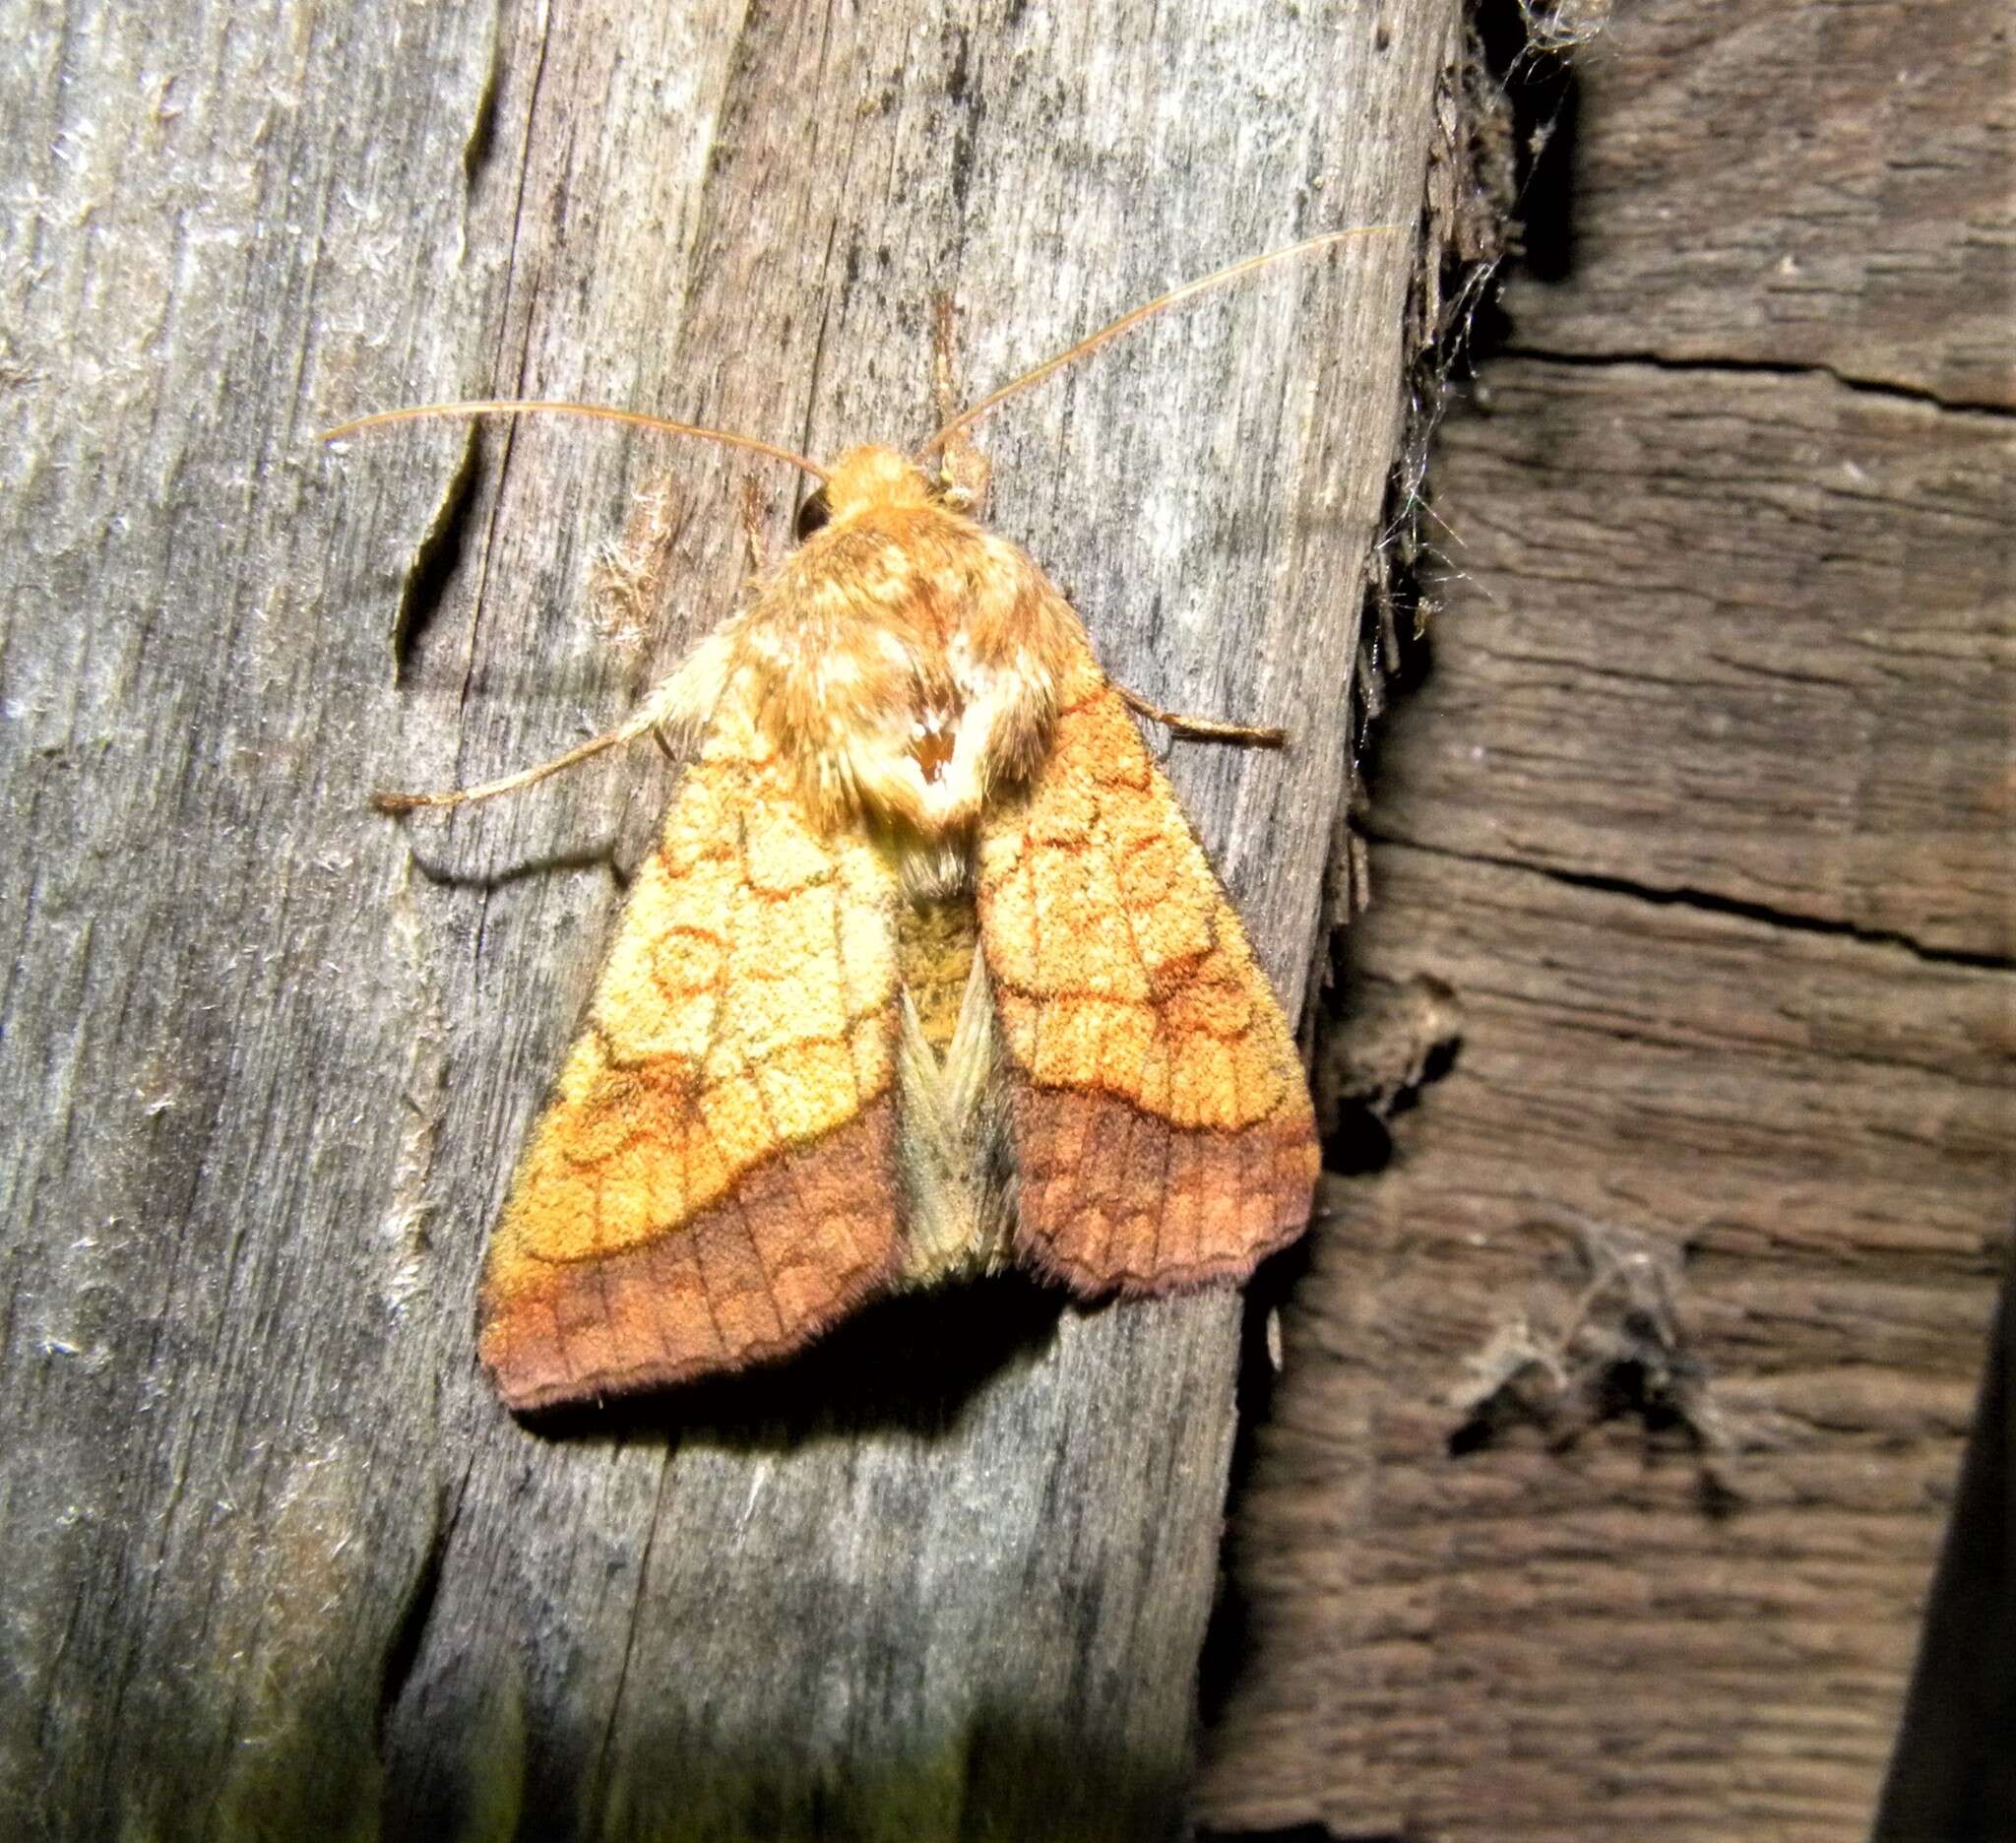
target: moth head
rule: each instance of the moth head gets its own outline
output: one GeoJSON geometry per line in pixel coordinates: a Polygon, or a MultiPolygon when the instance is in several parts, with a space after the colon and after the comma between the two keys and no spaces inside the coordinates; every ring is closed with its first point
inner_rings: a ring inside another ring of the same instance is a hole
{"type": "Polygon", "coordinates": [[[801,541],[829,523],[837,523],[874,510],[923,507],[934,503],[938,495],[931,479],[916,464],[889,448],[871,445],[852,448],[833,463],[824,484],[800,504],[795,533],[801,541]]]}

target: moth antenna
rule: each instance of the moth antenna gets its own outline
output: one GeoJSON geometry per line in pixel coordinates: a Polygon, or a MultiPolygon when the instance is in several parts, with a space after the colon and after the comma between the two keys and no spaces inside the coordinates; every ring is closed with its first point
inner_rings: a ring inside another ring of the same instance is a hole
{"type": "Polygon", "coordinates": [[[1005,400],[1034,385],[1154,316],[1206,291],[1230,283],[1273,263],[1296,258],[1349,239],[1402,229],[1398,224],[1376,224],[1321,233],[1284,247],[1248,257],[1178,287],[1131,311],[1063,351],[998,389],[961,413],[934,433],[915,452],[921,462],[1005,400]]]}
{"type": "Polygon", "coordinates": [[[622,423],[658,431],[691,437],[758,454],[789,465],[825,483],[829,477],[825,468],[791,451],[751,436],[687,423],[618,408],[568,402],[489,400],[433,404],[404,408],[364,415],[327,431],[319,439],[331,443],[369,428],[427,417],[559,413],[622,423]]]}

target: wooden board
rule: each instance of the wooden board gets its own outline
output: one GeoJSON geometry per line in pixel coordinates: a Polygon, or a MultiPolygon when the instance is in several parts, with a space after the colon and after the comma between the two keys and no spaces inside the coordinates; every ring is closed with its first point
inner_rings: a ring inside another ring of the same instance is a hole
{"type": "MultiPolygon", "coordinates": [[[[6,599],[0,809],[26,851],[0,899],[9,967],[0,1084],[9,1438],[0,1793],[8,1833],[50,1837],[1151,1834],[1174,1821],[1219,1543],[1239,1306],[1227,1295],[1083,1316],[1011,1285],[884,1314],[778,1380],[540,1434],[507,1419],[472,1365],[472,1295],[482,1236],[670,779],[649,750],[451,824],[393,825],[364,810],[371,788],[479,776],[538,759],[611,721],[734,597],[739,469],[583,426],[424,429],[328,454],[314,431],[367,409],[465,394],[570,397],[648,407],[823,451],[929,428],[929,298],[954,291],[969,390],[1009,376],[1166,286],[1320,226],[1415,221],[1454,10],[1443,0],[1342,13],[1192,7],[843,9],[232,6],[123,16],[12,0],[4,288],[6,599]]],[[[1397,443],[1408,236],[1200,303],[998,417],[993,515],[1073,592],[1109,665],[1162,703],[1291,725],[1306,744],[1284,756],[1179,748],[1171,768],[1292,1007],[1299,1000],[1335,809],[1361,575],[1397,443]]],[[[764,475],[774,542],[789,498],[764,475]]]]}
{"type": "Polygon", "coordinates": [[[1438,450],[1452,564],[1478,583],[1453,582],[1451,617],[1429,635],[1434,664],[1406,762],[1381,778],[1375,830],[1450,853],[1632,883],[1650,896],[1743,907],[1800,926],[1895,941],[1926,957],[2002,962],[2016,952],[2006,829],[2016,814],[2009,667],[2016,660],[2008,588],[2016,554],[2006,524],[2010,421],[1855,391],[1826,376],[1701,379],[1626,362],[1598,370],[1509,358],[1489,368],[1482,409],[1450,419],[1438,450]]]}
{"type": "Polygon", "coordinates": [[[1236,1529],[1251,1663],[1212,1740],[1204,1814],[1227,1831],[1316,1817],[1340,1835],[1420,1834],[1492,1843],[1580,1835],[1608,1820],[1635,1838],[1839,1838],[1864,1829],[1887,1754],[1992,1305],[2011,1184],[2006,1057],[2011,976],[1925,965],[1898,946],[1786,932],[1770,922],[1562,885],[1541,872],[1392,844],[1374,853],[1380,898],[1363,925],[1352,1021],[1367,1041],[1411,1016],[1436,1015],[1455,1063],[1394,1126],[1396,1157],[1377,1177],[1334,1180],[1314,1262],[1286,1314],[1283,1373],[1236,1529]]]}
{"type": "Polygon", "coordinates": [[[1567,264],[1509,284],[1507,347],[1443,431],[1430,476],[1444,572],[1422,685],[1401,702],[1369,764],[1372,911],[1348,936],[1326,1068],[1339,1153],[1370,1170],[1330,1181],[1330,1218],[1283,1313],[1283,1372],[1235,1506],[1234,1597],[1197,1809],[1214,1838],[1320,1823],[1326,1835],[1498,1843],[1613,1833],[1641,1843],[1819,1843],[1867,1833],[1891,1746],[1981,1366],[2016,1197],[2012,630],[2006,312],[2011,201],[2006,33],[1985,9],[1784,8],[1741,20],[1692,0],[1627,8],[1577,69],[1568,190],[1525,200],[1567,264]]]}
{"type": "Polygon", "coordinates": [[[1526,203],[1538,261],[1513,281],[1506,297],[1517,347],[1601,363],[1626,353],[1676,365],[1823,371],[1858,387],[1963,407],[2016,408],[2016,371],[2008,341],[2013,240],[2007,178],[2016,103],[2008,22],[1983,0],[1814,0],[1796,7],[1731,10],[1693,0],[1633,5],[1583,51],[1549,159],[1572,175],[1572,193],[1550,187],[1526,203]]]}

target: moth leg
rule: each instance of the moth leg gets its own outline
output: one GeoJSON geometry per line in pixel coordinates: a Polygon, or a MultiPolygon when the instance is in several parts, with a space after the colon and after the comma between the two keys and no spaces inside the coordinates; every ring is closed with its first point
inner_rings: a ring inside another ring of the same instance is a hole
{"type": "Polygon", "coordinates": [[[751,575],[761,574],[769,565],[761,522],[764,509],[754,475],[744,475],[742,482],[740,516],[748,565],[751,575]]]}
{"type": "Polygon", "coordinates": [[[541,764],[501,779],[472,787],[413,794],[379,792],[370,796],[372,805],[382,812],[399,813],[425,807],[450,807],[515,793],[604,751],[651,733],[669,757],[677,759],[674,741],[690,742],[698,725],[708,721],[726,690],[735,644],[727,631],[717,629],[688,654],[684,662],[659,684],[620,725],[541,764]]]}
{"type": "MultiPolygon", "coordinates": [[[[992,467],[963,428],[947,439],[940,452],[940,476],[948,501],[956,511],[976,515],[984,507],[992,467]]],[[[961,409],[954,382],[954,311],[950,293],[940,290],[933,297],[932,336],[933,359],[933,387],[941,424],[954,420],[961,409]]]]}
{"type": "Polygon", "coordinates": [[[453,806],[484,800],[514,793],[563,771],[612,747],[624,743],[649,731],[656,733],[658,725],[654,718],[641,712],[614,730],[592,738],[554,758],[518,773],[476,786],[420,793],[373,792],[370,802],[380,812],[401,813],[420,808],[453,806]]]}
{"type": "Polygon", "coordinates": [[[1290,736],[1285,730],[1271,727],[1253,727],[1172,712],[1160,707],[1116,680],[1109,680],[1121,700],[1138,715],[1158,723],[1175,734],[1193,739],[1219,741],[1265,748],[1280,748],[1287,745],[1290,736]]]}

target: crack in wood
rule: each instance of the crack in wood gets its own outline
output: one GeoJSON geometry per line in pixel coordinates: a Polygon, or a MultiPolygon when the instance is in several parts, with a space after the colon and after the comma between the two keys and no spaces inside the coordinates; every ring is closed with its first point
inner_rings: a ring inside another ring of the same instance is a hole
{"type": "Polygon", "coordinates": [[[1813,916],[1689,886],[1660,886],[1617,875],[1575,870],[1511,856],[1464,851],[1367,827],[1360,829],[1373,846],[1418,852],[1432,857],[1535,875],[1567,887],[1594,893],[1614,895],[1656,906],[1729,917],[1796,932],[1850,940],[1863,945],[1900,949],[1926,965],[1949,966],[2000,973],[2016,972],[2016,958],[1988,951],[1929,946],[1899,930],[1869,927],[1842,919],[1813,916]]]}
{"type": "Polygon", "coordinates": [[[1754,375],[1789,380],[1826,380],[1858,395],[1927,407],[1956,415],[1984,416],[2001,423],[2016,420],[2016,409],[1985,399],[1955,398],[1925,387],[1859,375],[1836,365],[1722,356],[1685,357],[1650,349],[1577,351],[1508,342],[1491,347],[1490,357],[1595,370],[1638,366],[1677,375],[1754,375]]]}
{"type": "Polygon", "coordinates": [[[392,658],[395,686],[405,683],[413,651],[440,604],[463,559],[479,472],[481,437],[478,423],[472,421],[466,425],[462,447],[427,527],[415,546],[404,575],[388,642],[392,658]]]}

